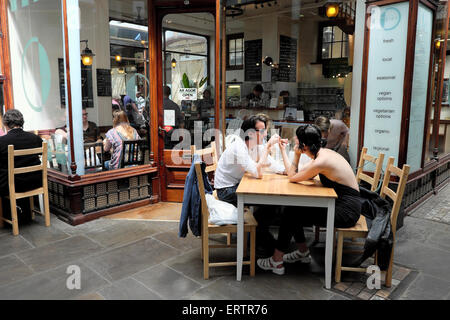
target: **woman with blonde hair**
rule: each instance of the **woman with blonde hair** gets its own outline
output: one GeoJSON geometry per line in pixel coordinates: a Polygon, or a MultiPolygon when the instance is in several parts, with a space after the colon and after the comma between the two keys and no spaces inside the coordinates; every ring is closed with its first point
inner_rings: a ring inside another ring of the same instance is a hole
{"type": "Polygon", "coordinates": [[[127,115],[124,111],[115,111],[113,114],[113,128],[106,133],[106,137],[103,141],[105,151],[111,151],[112,153],[110,162],[105,162],[105,167],[110,170],[118,169],[120,165],[120,161],[123,149],[123,141],[140,139],[140,136],[134,128],[130,126],[127,115]]]}

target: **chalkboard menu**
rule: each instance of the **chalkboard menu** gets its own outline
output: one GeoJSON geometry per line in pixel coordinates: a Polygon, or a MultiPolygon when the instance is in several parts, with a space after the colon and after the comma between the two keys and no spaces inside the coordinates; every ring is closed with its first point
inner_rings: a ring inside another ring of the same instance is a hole
{"type": "Polygon", "coordinates": [[[280,42],[279,67],[276,69],[272,69],[272,73],[271,75],[272,81],[296,82],[296,74],[297,52],[297,39],[291,38],[287,36],[280,35],[280,42]]]}
{"type": "Polygon", "coordinates": [[[89,108],[94,107],[93,99],[92,72],[92,66],[86,66],[81,63],[81,74],[82,96],[82,105],[89,108]]]}
{"type": "MultiPolygon", "coordinates": [[[[84,66],[81,62],[81,73],[82,95],[82,105],[88,107],[94,107],[93,97],[92,80],[92,66],[84,66]]],[[[65,93],[65,66],[63,58],[58,58],[59,83],[61,109],[62,108],[65,108],[66,104],[65,93]]]]}
{"type": "Polygon", "coordinates": [[[111,79],[111,71],[108,69],[98,69],[96,70],[97,80],[97,95],[100,96],[111,96],[112,94],[111,79]]]}
{"type": "Polygon", "coordinates": [[[64,108],[65,106],[65,71],[64,59],[62,58],[58,58],[58,64],[59,78],[59,82],[60,98],[61,108],[64,108]]]}
{"type": "Polygon", "coordinates": [[[262,65],[261,67],[262,59],[262,39],[257,40],[245,41],[244,47],[245,51],[245,81],[261,81],[262,77],[262,65]]]}

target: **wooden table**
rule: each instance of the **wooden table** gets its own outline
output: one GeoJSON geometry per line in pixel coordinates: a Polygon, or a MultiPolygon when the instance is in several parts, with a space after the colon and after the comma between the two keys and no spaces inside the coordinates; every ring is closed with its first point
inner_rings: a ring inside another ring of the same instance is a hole
{"type": "Polygon", "coordinates": [[[337,196],[333,188],[324,188],[320,182],[316,180],[297,183],[291,183],[286,175],[264,174],[262,179],[253,178],[249,174],[245,174],[236,190],[238,201],[237,248],[237,280],[241,281],[243,260],[244,214],[244,204],[267,205],[301,206],[316,207],[324,207],[328,209],[327,218],[326,244],[325,261],[325,288],[331,289],[332,260],[333,250],[335,203],[337,196]]]}

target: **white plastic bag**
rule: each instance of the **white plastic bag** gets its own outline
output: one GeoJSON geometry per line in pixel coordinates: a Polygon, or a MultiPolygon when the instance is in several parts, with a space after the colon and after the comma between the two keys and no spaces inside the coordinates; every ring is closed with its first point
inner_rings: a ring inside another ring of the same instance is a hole
{"type": "Polygon", "coordinates": [[[208,222],[211,224],[221,225],[230,224],[237,224],[237,216],[238,218],[237,208],[231,204],[217,199],[211,194],[206,194],[206,200],[207,204],[210,214],[208,222]]]}

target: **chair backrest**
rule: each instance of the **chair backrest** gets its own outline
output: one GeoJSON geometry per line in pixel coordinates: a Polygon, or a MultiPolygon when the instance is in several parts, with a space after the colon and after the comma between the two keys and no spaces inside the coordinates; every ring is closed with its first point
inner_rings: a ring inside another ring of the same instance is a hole
{"type": "Polygon", "coordinates": [[[68,172],[68,158],[66,148],[67,145],[62,142],[62,139],[58,139],[58,135],[53,134],[46,139],[48,152],[47,156],[47,160],[50,168],[54,168],[59,170],[62,172],[68,172]]]}
{"type": "Polygon", "coordinates": [[[194,153],[198,155],[202,158],[205,163],[213,163],[211,164],[206,166],[205,171],[207,173],[215,171],[217,167],[218,159],[217,151],[215,141],[211,142],[211,146],[208,148],[197,150],[194,144],[191,147],[191,156],[193,157],[194,153]]]}
{"type": "Polygon", "coordinates": [[[209,211],[207,206],[205,189],[201,170],[201,164],[202,163],[199,162],[195,163],[195,169],[197,177],[199,193],[201,198],[201,210],[202,218],[201,216],[202,222],[202,236],[207,236],[208,232],[209,211]]]}
{"type": "Polygon", "coordinates": [[[96,142],[92,143],[85,143],[84,146],[84,161],[85,169],[95,169],[100,168],[104,169],[104,161],[103,157],[104,151],[102,142],[96,142]]]}
{"type": "Polygon", "coordinates": [[[138,140],[127,140],[122,142],[122,152],[120,162],[120,168],[124,168],[125,166],[134,165],[143,165],[145,160],[144,155],[145,151],[144,148],[145,140],[138,140]]]}
{"type": "Polygon", "coordinates": [[[19,174],[28,173],[38,171],[42,171],[43,186],[45,187],[47,184],[47,142],[43,141],[41,147],[35,148],[26,149],[14,150],[14,145],[8,145],[8,176],[9,190],[15,193],[15,182],[14,175],[19,174]],[[14,158],[20,156],[34,155],[37,154],[42,154],[41,163],[42,164],[30,166],[17,168],[14,167],[14,158]]]}
{"type": "Polygon", "coordinates": [[[371,185],[371,191],[375,191],[377,189],[378,185],[381,175],[382,167],[384,159],[384,153],[379,153],[378,158],[367,154],[367,148],[363,147],[359,162],[356,178],[358,185],[362,179],[364,181],[371,185]],[[371,162],[375,165],[375,170],[372,178],[363,172],[364,166],[366,161],[371,162]]]}
{"type": "Polygon", "coordinates": [[[394,165],[394,157],[389,157],[381,190],[380,195],[384,200],[388,196],[393,202],[391,214],[391,220],[392,230],[395,237],[397,219],[401,204],[404,192],[410,169],[410,165],[404,164],[402,170],[394,165]],[[389,188],[389,184],[392,174],[398,175],[399,179],[397,190],[395,191],[389,188]]]}

